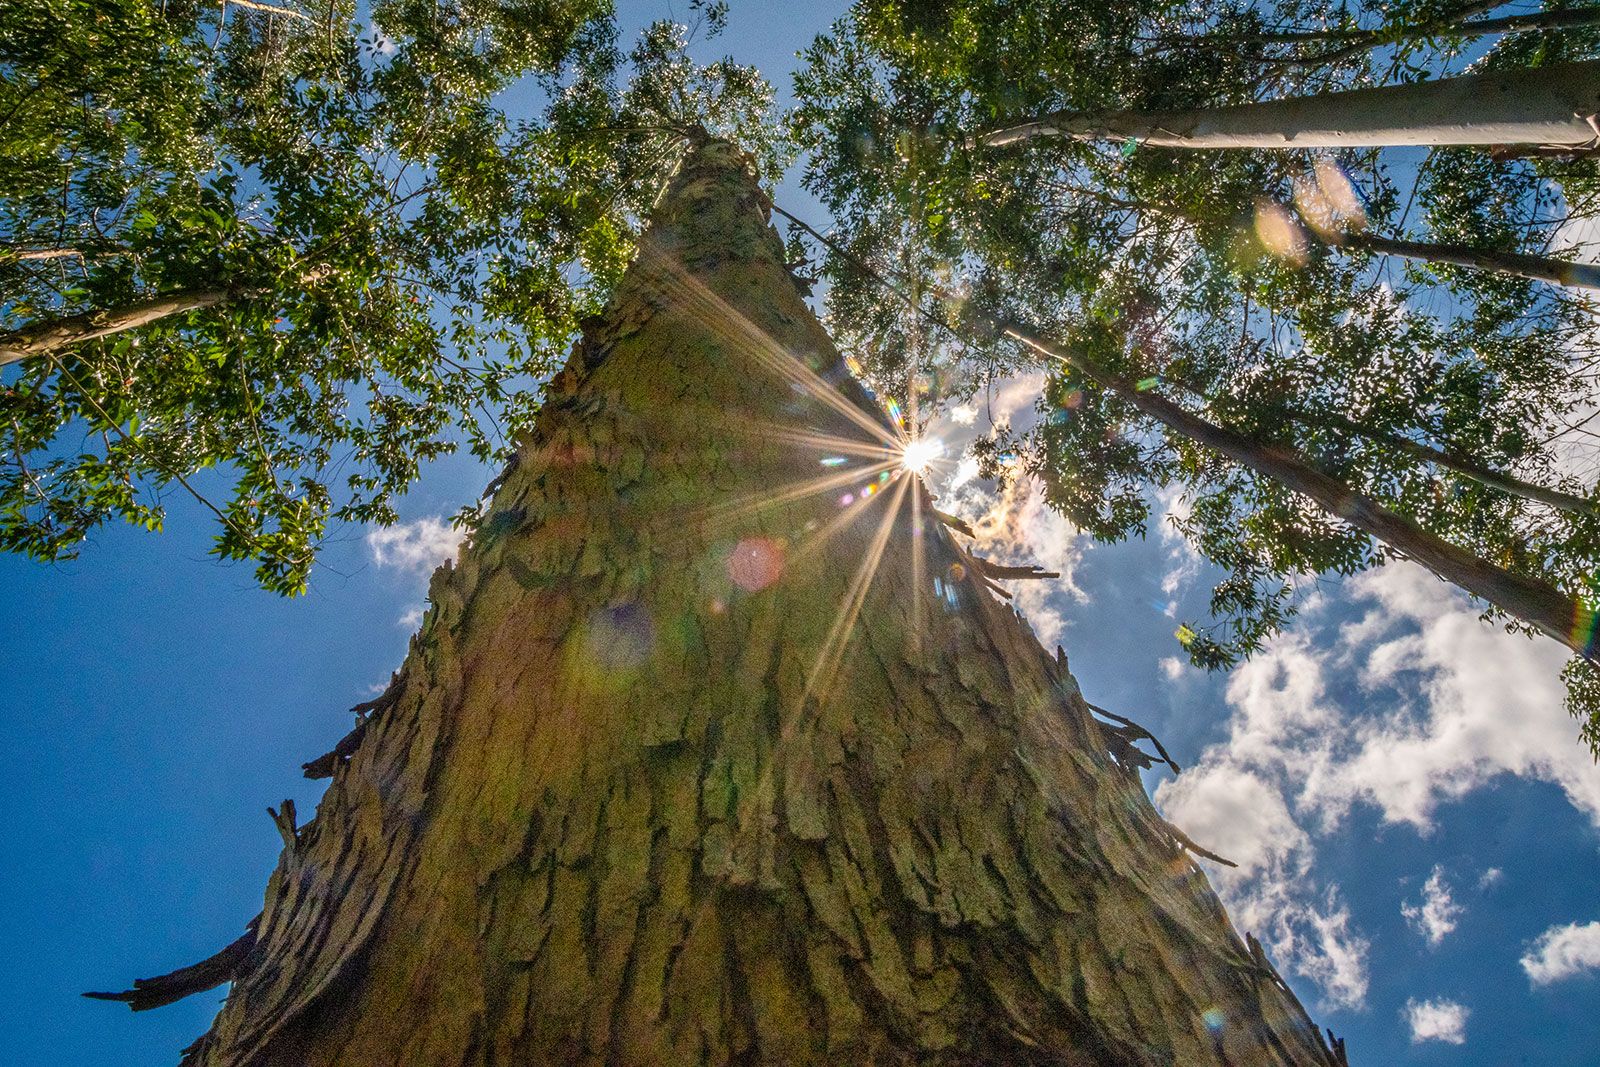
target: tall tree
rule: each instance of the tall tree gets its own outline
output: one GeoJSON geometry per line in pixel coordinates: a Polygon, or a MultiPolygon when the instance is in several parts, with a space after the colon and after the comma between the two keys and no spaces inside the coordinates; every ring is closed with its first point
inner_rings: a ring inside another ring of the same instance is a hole
{"type": "MultiPolygon", "coordinates": [[[[1210,151],[1044,139],[1004,151],[967,149],[966,134],[1020,113],[1132,111],[1147,114],[1249,106],[1260,96],[1371,84],[1374,72],[1301,74],[1305,87],[1264,86],[1258,58],[1221,48],[1147,49],[1153,30],[1203,18],[1179,3],[1093,15],[1066,0],[1011,22],[1002,3],[948,4],[936,17],[893,2],[865,0],[809,53],[799,92],[802,138],[811,150],[809,180],[833,212],[841,255],[826,253],[832,321],[884,380],[903,383],[959,365],[1001,375],[1039,366],[984,323],[1023,323],[1033,335],[1062,341],[1123,382],[1181,405],[1188,414],[1302,461],[1474,557],[1553,589],[1589,619],[1600,546],[1592,509],[1571,504],[1594,496],[1592,458],[1568,445],[1584,433],[1595,353],[1589,295],[1577,290],[1434,260],[1402,271],[1385,252],[1473,248],[1478,263],[1559,271],[1548,249],[1592,210],[1594,160],[1503,159],[1459,148],[1426,155],[1410,176],[1378,152],[1210,151]],[[883,274],[922,272],[945,294],[935,315],[969,327],[913,367],[888,337],[906,310],[856,264],[883,274]],[[1046,24],[1073,24],[1097,65],[1044,45],[1046,24]],[[1337,241],[1367,230],[1408,242],[1420,223],[1419,240],[1401,245],[1337,241]],[[1306,237],[1331,213],[1330,248],[1306,237]],[[1568,507],[1549,508],[1546,488],[1564,496],[1568,507]]],[[[1218,669],[1249,655],[1288,621],[1311,575],[1356,573],[1396,554],[1282,481],[1223,456],[1082,372],[1052,373],[1041,389],[1036,430],[980,444],[989,474],[1039,476],[1048,498],[1082,530],[1108,540],[1144,534],[1159,490],[1185,503],[1167,516],[1219,571],[1208,620],[1191,620],[1177,630],[1195,664],[1218,669]]],[[[1592,29],[1516,36],[1481,61],[1489,70],[1594,61],[1592,29]]],[[[1578,684],[1575,708],[1600,746],[1600,709],[1578,684]]],[[[1589,649],[1588,635],[1566,631],[1573,648],[1589,649]]],[[[1239,17],[1213,30],[1238,35],[1239,17]]]]}
{"type": "Polygon", "coordinates": [[[1525,145],[1576,150],[1594,148],[1600,137],[1600,59],[1524,70],[1500,70],[1413,84],[1358,89],[1220,107],[1149,111],[1061,111],[979,133],[976,144],[1001,146],[1043,137],[1120,140],[1160,147],[1195,149],[1326,148],[1470,145],[1525,145]]]}
{"type": "Polygon", "coordinates": [[[286,845],[257,924],[218,958],[126,994],[137,1007],[231,977],[232,990],[212,1030],[189,1051],[187,1064],[786,1063],[1333,1064],[1339,1061],[1252,942],[1238,939],[1179,836],[1149,806],[1126,747],[1121,765],[1069,673],[983,585],[980,568],[933,519],[921,485],[898,466],[903,438],[858,384],[804,302],[745,161],[728,143],[699,139],[655,210],[632,267],[561,373],[470,545],[432,581],[432,607],[391,690],[371,708],[356,738],[313,768],[334,778],[313,823],[279,812],[286,845]]]}
{"type": "Polygon", "coordinates": [[[1,17],[20,31],[0,46],[0,111],[7,150],[0,164],[0,547],[50,560],[71,556],[96,525],[116,517],[158,526],[163,491],[189,490],[218,514],[217,555],[254,561],[262,584],[285,593],[302,591],[329,522],[393,522],[395,501],[429,459],[464,446],[485,460],[504,453],[584,316],[596,310],[628,259],[631,223],[670,162],[661,138],[682,111],[770,146],[767,85],[737,63],[690,64],[683,34],[664,22],[631,48],[620,42],[606,0],[423,3],[383,0],[366,16],[333,2],[312,22],[276,6],[162,4],[151,0],[5,0],[1,17]],[[511,86],[548,101],[524,116],[506,113],[511,86]]]}

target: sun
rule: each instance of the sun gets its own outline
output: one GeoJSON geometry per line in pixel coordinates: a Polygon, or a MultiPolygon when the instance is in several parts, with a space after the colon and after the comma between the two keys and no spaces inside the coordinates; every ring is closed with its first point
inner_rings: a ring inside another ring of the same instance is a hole
{"type": "Polygon", "coordinates": [[[904,446],[901,457],[901,467],[915,474],[922,474],[932,462],[942,457],[944,453],[944,445],[938,438],[924,436],[911,441],[904,446]]]}

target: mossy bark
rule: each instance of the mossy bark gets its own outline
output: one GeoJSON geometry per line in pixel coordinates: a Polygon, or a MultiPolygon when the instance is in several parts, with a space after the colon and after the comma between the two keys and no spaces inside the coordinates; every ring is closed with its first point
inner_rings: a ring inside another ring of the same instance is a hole
{"type": "Polygon", "coordinates": [[[912,479],[865,474],[886,420],[853,380],[782,265],[782,249],[744,162],[725,144],[696,146],[663,198],[614,302],[579,344],[459,563],[434,575],[430,610],[394,686],[270,879],[257,941],[212,1029],[189,1053],[196,1065],[399,1065],[835,1063],[1320,1064],[1335,1059],[1287,991],[1233,931],[1209,886],[1152,808],[1133,771],[1116,764],[1063,662],[1047,655],[1017,616],[990,596],[937,521],[920,528],[912,479]],[[819,466],[816,434],[841,438],[858,469],[819,466]],[[839,495],[869,481],[883,488],[845,509],[839,495]],[[787,491],[838,474],[830,492],[787,491]]]}

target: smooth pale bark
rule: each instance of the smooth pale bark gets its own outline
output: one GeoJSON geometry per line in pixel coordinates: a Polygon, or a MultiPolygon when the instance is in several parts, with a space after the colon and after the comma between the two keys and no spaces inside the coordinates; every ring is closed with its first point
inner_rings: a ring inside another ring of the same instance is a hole
{"type": "Polygon", "coordinates": [[[1198,149],[1494,145],[1522,144],[1573,149],[1592,148],[1600,137],[1594,118],[1600,110],[1600,59],[1522,70],[1496,72],[1417,83],[1205,109],[1165,111],[1059,112],[977,135],[974,143],[995,147],[1047,136],[1083,140],[1130,140],[1155,146],[1198,149]]]}
{"type": "Polygon", "coordinates": [[[176,291],[124,306],[46,320],[0,335],[0,366],[52,352],[64,347],[138,328],[167,317],[222,304],[238,294],[231,289],[189,289],[176,291]]]}
{"type": "Polygon", "coordinates": [[[1018,324],[1001,324],[1004,334],[1089,376],[1175,432],[1313,500],[1325,510],[1475,596],[1568,646],[1586,659],[1597,660],[1595,615],[1575,599],[1543,581],[1509,572],[1446,541],[1339,480],[1316,469],[1289,450],[1266,445],[1204,419],[1158,395],[1111,374],[1077,350],[1040,337],[1018,324]]]}
{"type": "Polygon", "coordinates": [[[211,1031],[189,1052],[189,1065],[475,1067],[546,1064],[1337,1064],[1343,1054],[1330,1050],[1253,942],[1241,942],[1179,837],[1153,810],[1132,767],[1116,764],[1063,659],[1048,655],[1018,616],[993,598],[912,477],[892,474],[892,430],[803,301],[752,175],[729,146],[697,146],[656,208],[638,258],[557,379],[471,543],[432,579],[430,611],[392,688],[345,751],[313,823],[287,835],[252,948],[211,1031]]]}
{"type": "Polygon", "coordinates": [[[301,12],[279,6],[261,2],[257,0],[223,0],[224,6],[231,5],[265,13],[287,16],[304,21],[310,21],[310,17],[301,12]]]}
{"type": "Polygon", "coordinates": [[[1323,238],[1328,244],[1431,263],[1442,263],[1510,274],[1568,287],[1600,289],[1600,264],[1584,263],[1542,256],[1477,248],[1465,245],[1410,241],[1361,233],[1335,235],[1323,238]]]}

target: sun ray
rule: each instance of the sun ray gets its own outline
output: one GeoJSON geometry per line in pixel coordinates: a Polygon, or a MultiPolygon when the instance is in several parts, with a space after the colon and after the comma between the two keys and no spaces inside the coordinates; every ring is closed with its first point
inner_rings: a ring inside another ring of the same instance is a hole
{"type": "Polygon", "coordinates": [[[777,344],[743,314],[661,251],[647,246],[640,255],[661,271],[666,285],[679,298],[684,309],[698,314],[704,324],[722,334],[739,350],[753,356],[758,363],[790,382],[801,386],[832,409],[891,448],[899,448],[903,442],[898,426],[891,428],[872,418],[855,403],[791,353],[777,344]]]}
{"type": "Polygon", "coordinates": [[[910,479],[900,479],[870,544],[853,578],[845,598],[808,677],[805,690],[808,695],[816,693],[819,679],[833,676],[845,653],[851,632],[865,600],[891,534],[910,479]]]}
{"type": "Polygon", "coordinates": [[[779,488],[767,489],[712,503],[681,516],[680,520],[689,522],[728,523],[750,514],[816,495],[851,486],[895,468],[895,463],[887,461],[867,467],[841,470],[779,488]]]}

